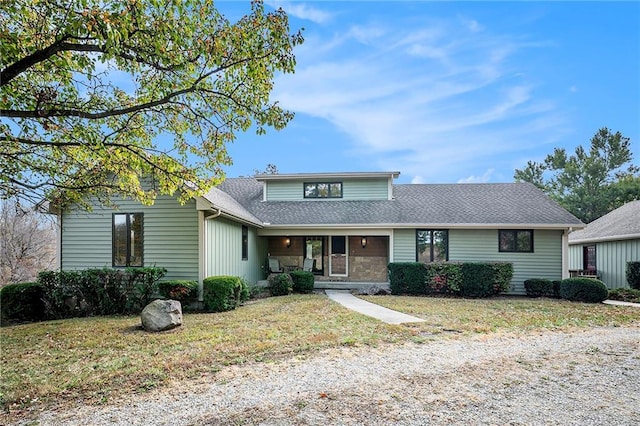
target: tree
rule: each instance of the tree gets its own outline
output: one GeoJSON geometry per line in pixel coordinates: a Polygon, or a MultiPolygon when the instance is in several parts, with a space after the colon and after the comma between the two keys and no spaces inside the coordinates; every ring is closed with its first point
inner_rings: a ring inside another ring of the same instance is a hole
{"type": "Polygon", "coordinates": [[[55,225],[32,208],[24,208],[14,200],[0,202],[0,285],[31,281],[35,280],[38,272],[55,266],[55,225]]]}
{"type": "Polygon", "coordinates": [[[608,128],[600,128],[592,138],[589,152],[579,145],[575,150],[575,155],[568,156],[564,148],[555,148],[553,154],[547,156],[543,163],[529,161],[526,168],[522,170],[516,169],[514,176],[516,181],[530,182],[540,188],[565,208],[587,224],[628,201],[640,198],[640,177],[635,175],[640,169],[632,163],[632,153],[630,149],[630,140],[619,132],[613,133],[608,128]]]}
{"type": "Polygon", "coordinates": [[[254,175],[263,174],[277,174],[279,173],[278,169],[276,165],[272,163],[268,163],[266,167],[263,171],[257,170],[259,169],[254,169],[254,175]]]}
{"type": "Polygon", "coordinates": [[[293,48],[303,41],[301,33],[290,34],[287,14],[281,9],[267,13],[261,1],[252,1],[250,13],[233,23],[224,17],[210,0],[130,0],[126,1],[80,0],[16,0],[0,3],[0,54],[3,66],[0,79],[0,196],[38,201],[44,197],[54,198],[61,204],[84,201],[90,195],[108,202],[110,196],[117,193],[151,205],[156,195],[179,193],[182,201],[207,190],[223,178],[222,166],[232,163],[224,146],[234,140],[237,133],[254,127],[259,135],[264,133],[267,126],[281,130],[294,116],[270,99],[275,74],[294,72],[295,60],[293,48]],[[150,185],[142,185],[143,178],[149,178],[150,185]]]}

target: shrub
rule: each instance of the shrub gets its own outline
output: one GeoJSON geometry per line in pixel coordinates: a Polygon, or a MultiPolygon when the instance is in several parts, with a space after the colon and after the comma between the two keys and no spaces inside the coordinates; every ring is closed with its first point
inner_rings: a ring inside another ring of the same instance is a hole
{"type": "Polygon", "coordinates": [[[610,290],[608,298],[614,300],[635,303],[640,303],[640,290],[634,289],[619,288],[619,289],[610,290]]]}
{"type": "Polygon", "coordinates": [[[42,286],[37,283],[30,282],[26,283],[11,284],[0,288],[0,307],[1,309],[0,324],[5,325],[11,322],[29,322],[41,320],[44,316],[44,306],[42,300],[42,286]]]}
{"type": "Polygon", "coordinates": [[[511,285],[511,281],[513,277],[513,264],[509,262],[495,262],[491,264],[493,270],[494,278],[494,294],[498,294],[509,290],[511,285]]]}
{"type": "Polygon", "coordinates": [[[460,263],[435,262],[433,263],[426,264],[426,289],[427,293],[437,294],[456,293],[460,292],[460,286],[462,279],[462,268],[460,263]]]}
{"type": "Polygon", "coordinates": [[[205,310],[211,312],[220,312],[232,310],[239,306],[242,301],[244,292],[248,295],[248,291],[239,277],[231,276],[216,276],[203,279],[203,302],[205,310]]]}
{"type": "Polygon", "coordinates": [[[49,271],[41,272],[38,276],[38,283],[42,284],[45,315],[49,318],[64,318],[93,315],[105,315],[139,313],[151,300],[157,289],[157,281],[166,274],[166,268],[150,267],[143,268],[128,268],[124,270],[106,268],[100,269],[89,269],[81,271],[49,271]]]}
{"type": "Polygon", "coordinates": [[[299,293],[309,293],[313,292],[315,280],[313,273],[308,271],[294,271],[289,274],[293,282],[293,291],[299,293]]]}
{"type": "Polygon", "coordinates": [[[426,294],[427,290],[427,271],[425,264],[417,262],[395,262],[388,265],[391,294],[426,294]]]}
{"type": "Polygon", "coordinates": [[[552,281],[553,289],[553,298],[559,299],[561,298],[560,294],[561,282],[560,280],[554,280],[552,281]]]}
{"type": "Polygon", "coordinates": [[[278,274],[273,274],[269,276],[269,282],[270,284],[269,289],[272,296],[277,296],[288,295],[292,293],[293,289],[293,281],[291,276],[287,273],[282,273],[278,274]]]}
{"type": "Polygon", "coordinates": [[[626,278],[627,282],[632,289],[640,290],[640,261],[629,261],[626,265],[626,278]]]}
{"type": "Polygon", "coordinates": [[[533,279],[529,279],[524,281],[524,285],[526,292],[527,296],[532,297],[552,297],[554,293],[554,286],[552,281],[548,279],[535,278],[533,279]]]}
{"type": "Polygon", "coordinates": [[[462,263],[461,267],[462,271],[462,278],[460,288],[460,295],[467,297],[478,298],[490,296],[494,294],[494,271],[492,265],[487,263],[462,263]]]}
{"type": "Polygon", "coordinates": [[[183,303],[189,303],[195,301],[198,295],[198,284],[196,281],[184,280],[171,280],[169,281],[162,281],[158,283],[158,293],[164,298],[177,300],[183,303]]]}
{"type": "Polygon", "coordinates": [[[600,280],[589,278],[578,278],[569,278],[562,281],[560,287],[560,294],[563,299],[589,303],[599,303],[607,299],[608,295],[608,291],[605,284],[600,280]]]}

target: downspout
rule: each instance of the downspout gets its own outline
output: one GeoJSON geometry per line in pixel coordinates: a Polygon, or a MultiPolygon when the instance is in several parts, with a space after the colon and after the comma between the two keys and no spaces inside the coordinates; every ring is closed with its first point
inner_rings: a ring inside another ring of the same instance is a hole
{"type": "Polygon", "coordinates": [[[209,269],[208,264],[208,228],[207,221],[210,219],[214,219],[220,216],[222,212],[221,208],[217,210],[211,207],[211,211],[215,211],[214,215],[204,218],[204,211],[199,212],[200,255],[199,275],[198,286],[199,293],[198,298],[201,303],[203,300],[203,281],[208,274],[209,269]]]}

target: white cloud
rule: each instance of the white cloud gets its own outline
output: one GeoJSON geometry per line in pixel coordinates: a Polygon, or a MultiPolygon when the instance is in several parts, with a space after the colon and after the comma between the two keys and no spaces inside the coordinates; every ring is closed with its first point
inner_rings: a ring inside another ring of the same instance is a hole
{"type": "MultiPolygon", "coordinates": [[[[300,113],[327,120],[354,142],[349,154],[372,160],[381,170],[401,170],[416,182],[439,182],[457,180],[462,174],[452,179],[451,170],[473,170],[478,158],[489,159],[505,153],[515,153],[524,146],[539,144],[562,119],[553,102],[537,98],[535,85],[527,80],[527,72],[514,67],[510,60],[513,55],[540,45],[493,34],[472,21],[431,21],[419,27],[397,24],[395,29],[378,24],[368,26],[359,24],[334,32],[331,39],[323,40],[313,34],[301,47],[296,74],[278,77],[274,96],[284,107],[300,113]]],[[[491,169],[480,176],[468,176],[461,181],[490,181],[494,175],[491,169]]]]}
{"type": "Polygon", "coordinates": [[[459,179],[457,183],[485,183],[490,181],[493,174],[496,170],[492,168],[487,170],[480,176],[474,176],[472,175],[462,179],[459,179]]]}
{"type": "Polygon", "coordinates": [[[411,181],[412,184],[422,184],[426,183],[426,180],[421,176],[414,176],[411,181]]]}
{"type": "Polygon", "coordinates": [[[289,15],[297,17],[297,18],[306,20],[321,24],[328,22],[332,16],[331,14],[320,9],[313,7],[306,3],[298,2],[295,3],[287,1],[269,1],[265,3],[275,8],[282,7],[289,15]]]}

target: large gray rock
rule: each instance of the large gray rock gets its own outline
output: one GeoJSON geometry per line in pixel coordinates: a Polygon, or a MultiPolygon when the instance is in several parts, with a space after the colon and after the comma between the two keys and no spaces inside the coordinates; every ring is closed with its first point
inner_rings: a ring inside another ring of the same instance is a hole
{"type": "Polygon", "coordinates": [[[182,324],[182,315],[181,302],[174,300],[155,300],[146,306],[141,313],[141,319],[144,330],[155,332],[169,330],[177,327],[182,324]]]}

